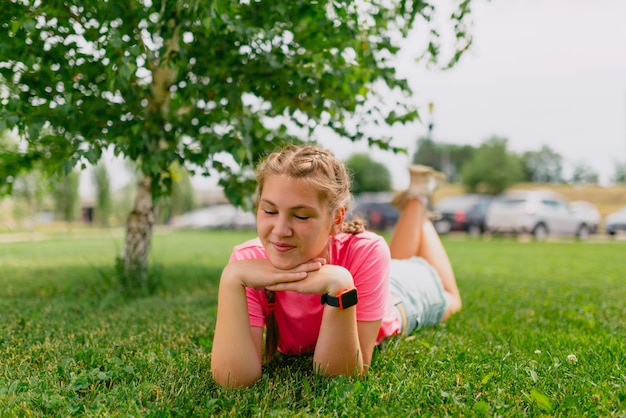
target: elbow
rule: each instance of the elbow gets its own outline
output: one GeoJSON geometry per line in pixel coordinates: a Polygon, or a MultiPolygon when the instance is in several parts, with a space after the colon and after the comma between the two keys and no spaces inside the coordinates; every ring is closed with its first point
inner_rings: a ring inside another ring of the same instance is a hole
{"type": "Polygon", "coordinates": [[[213,372],[213,377],[216,383],[222,387],[227,389],[244,387],[243,388],[252,386],[255,382],[259,380],[262,374],[254,375],[250,374],[243,376],[236,376],[229,372],[219,372],[215,370],[213,372]]]}
{"type": "Polygon", "coordinates": [[[456,298],[456,302],[454,306],[453,307],[453,312],[451,313],[456,313],[460,311],[462,308],[462,301],[460,295],[456,298]]]}
{"type": "Polygon", "coordinates": [[[324,369],[318,368],[318,374],[323,377],[332,378],[340,376],[351,377],[355,377],[359,378],[366,375],[366,368],[362,367],[357,367],[351,372],[345,369],[343,370],[334,370],[324,369]]]}
{"type": "Polygon", "coordinates": [[[460,311],[462,307],[462,303],[460,295],[454,295],[446,294],[447,304],[440,321],[444,321],[454,314],[460,311]]]}
{"type": "Polygon", "coordinates": [[[212,375],[215,382],[223,388],[229,388],[250,387],[261,378],[261,368],[253,368],[250,370],[235,370],[228,368],[212,367],[212,375]]]}
{"type": "Polygon", "coordinates": [[[353,377],[360,377],[365,375],[368,368],[364,366],[361,362],[351,365],[345,363],[341,364],[331,364],[327,363],[325,364],[314,361],[314,369],[316,373],[322,376],[331,378],[340,376],[353,377]]]}

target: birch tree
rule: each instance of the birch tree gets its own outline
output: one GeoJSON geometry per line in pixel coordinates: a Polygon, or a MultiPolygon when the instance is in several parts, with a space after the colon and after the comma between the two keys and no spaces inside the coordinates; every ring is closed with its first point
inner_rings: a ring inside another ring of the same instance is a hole
{"type": "Polygon", "coordinates": [[[247,205],[254,189],[251,168],[263,154],[282,143],[312,138],[317,127],[325,127],[344,140],[361,141],[386,149],[392,148],[389,138],[370,136],[361,121],[389,124],[410,121],[419,116],[409,105],[392,103],[376,91],[411,93],[407,81],[399,77],[390,63],[410,29],[419,26],[427,38],[417,56],[443,67],[454,64],[471,42],[467,27],[470,1],[456,2],[445,22],[454,36],[445,63],[439,59],[443,50],[434,2],[398,0],[320,1],[190,0],[110,0],[87,2],[75,0],[3,0],[0,15],[0,130],[16,130],[28,146],[21,153],[0,152],[0,188],[8,192],[17,173],[40,161],[48,166],[69,173],[74,168],[96,163],[106,149],[136,162],[139,172],[135,203],[126,223],[126,240],[120,260],[131,287],[143,288],[148,277],[148,261],[156,200],[170,192],[172,183],[171,164],[177,163],[196,173],[216,176],[233,204],[247,205]]]}

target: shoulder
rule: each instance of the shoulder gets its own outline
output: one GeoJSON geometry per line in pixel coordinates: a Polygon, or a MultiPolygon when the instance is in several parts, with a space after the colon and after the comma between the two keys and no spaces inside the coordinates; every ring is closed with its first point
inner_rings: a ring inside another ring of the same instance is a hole
{"type": "Polygon", "coordinates": [[[380,235],[370,231],[365,231],[358,234],[341,233],[336,235],[333,240],[336,251],[341,254],[348,255],[363,255],[374,252],[381,252],[385,255],[389,254],[389,248],[384,238],[380,235]]]}
{"type": "Polygon", "coordinates": [[[233,249],[230,259],[230,261],[234,261],[248,259],[252,259],[267,258],[267,254],[261,243],[258,237],[236,245],[233,249]]]}
{"type": "Polygon", "coordinates": [[[335,236],[335,240],[339,245],[348,246],[374,246],[383,244],[386,245],[385,239],[382,236],[371,231],[366,231],[356,234],[344,233],[340,233],[335,236]]]}

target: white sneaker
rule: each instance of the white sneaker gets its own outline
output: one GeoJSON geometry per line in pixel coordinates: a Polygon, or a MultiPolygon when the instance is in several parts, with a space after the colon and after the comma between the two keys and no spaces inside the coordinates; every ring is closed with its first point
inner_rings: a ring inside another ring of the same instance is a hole
{"type": "Polygon", "coordinates": [[[436,171],[431,167],[420,165],[412,165],[409,167],[410,177],[410,184],[408,190],[408,195],[416,197],[425,197],[430,199],[435,190],[441,186],[445,181],[446,177],[444,173],[436,171]]]}
{"type": "Polygon", "coordinates": [[[433,212],[432,207],[432,195],[436,189],[440,187],[445,182],[446,176],[444,173],[435,170],[431,167],[423,165],[409,165],[410,179],[410,184],[408,189],[397,194],[390,203],[401,211],[404,207],[408,198],[418,198],[427,204],[430,218],[435,219],[441,215],[433,212]]]}
{"type": "MultiPolygon", "coordinates": [[[[392,200],[391,199],[391,204],[395,207],[400,211],[402,211],[406,205],[408,199],[412,198],[422,200],[417,196],[410,196],[406,190],[396,194],[392,200]]],[[[426,208],[426,216],[429,220],[433,221],[438,220],[442,218],[442,214],[434,209],[430,208],[430,200],[427,201],[426,208]]]]}

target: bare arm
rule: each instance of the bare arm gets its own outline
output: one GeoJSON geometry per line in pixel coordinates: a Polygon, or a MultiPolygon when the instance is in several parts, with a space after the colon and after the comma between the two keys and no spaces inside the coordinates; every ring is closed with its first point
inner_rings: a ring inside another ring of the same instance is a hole
{"type": "Polygon", "coordinates": [[[371,361],[381,321],[362,322],[356,320],[356,309],[353,307],[343,310],[327,306],[324,311],[321,329],[314,356],[314,368],[322,374],[331,376],[340,375],[363,375],[368,371],[371,361]]]}
{"type": "MultiPolygon", "coordinates": [[[[330,376],[364,374],[371,361],[373,351],[381,321],[361,322],[356,321],[356,305],[343,310],[332,306],[325,306],[319,334],[313,359],[315,370],[321,374],[330,376]]],[[[318,271],[310,273],[306,279],[297,282],[285,283],[269,287],[273,290],[290,290],[305,293],[312,293],[336,295],[342,291],[354,287],[354,282],[352,276],[348,270],[342,267],[334,265],[325,265],[318,271]]]]}
{"type": "Polygon", "coordinates": [[[361,321],[357,322],[357,325],[361,350],[363,354],[363,360],[364,372],[367,372],[371,364],[373,353],[380,328],[382,320],[378,320],[376,321],[371,321],[365,322],[361,321]]]}
{"type": "Polygon", "coordinates": [[[211,358],[211,367],[214,378],[219,385],[228,387],[241,386],[249,386],[261,376],[262,359],[261,354],[261,340],[254,337],[249,322],[247,302],[245,288],[227,266],[224,270],[220,282],[218,298],[218,311],[211,358]]]}
{"type": "Polygon", "coordinates": [[[361,351],[356,318],[356,306],[342,310],[331,306],[326,306],[323,313],[322,322],[313,360],[316,371],[328,376],[363,374],[363,356],[361,351]]]}
{"type": "Polygon", "coordinates": [[[262,288],[271,284],[298,281],[304,279],[310,271],[318,270],[321,266],[320,262],[305,263],[290,271],[284,271],[273,268],[268,260],[244,260],[229,264],[223,270],[219,287],[217,317],[211,359],[211,367],[214,378],[218,384],[225,387],[248,386],[254,383],[261,375],[262,357],[262,329],[258,327],[250,327],[246,294],[245,287],[262,288]]]}

